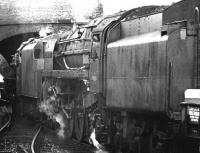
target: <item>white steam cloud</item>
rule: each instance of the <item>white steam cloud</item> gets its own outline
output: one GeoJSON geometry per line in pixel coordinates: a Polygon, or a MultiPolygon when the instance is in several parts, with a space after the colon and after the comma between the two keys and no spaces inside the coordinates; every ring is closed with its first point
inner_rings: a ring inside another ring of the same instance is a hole
{"type": "Polygon", "coordinates": [[[56,114],[54,117],[57,123],[58,122],[60,124],[60,128],[58,132],[58,136],[64,138],[65,137],[64,132],[65,124],[63,120],[63,116],[60,114],[56,114]]]}
{"type": "Polygon", "coordinates": [[[57,134],[58,134],[59,137],[64,138],[65,136],[64,130],[65,126],[63,114],[59,113],[55,113],[56,111],[55,112],[55,108],[54,106],[56,102],[56,98],[53,96],[50,97],[50,98],[45,101],[41,102],[40,106],[39,107],[40,111],[45,113],[50,119],[55,120],[58,124],[59,122],[60,127],[57,134]]]}
{"type": "Polygon", "coordinates": [[[97,141],[96,136],[95,129],[93,129],[92,133],[91,133],[89,141],[91,141],[89,142],[95,146],[93,147],[96,147],[97,151],[96,149],[95,153],[108,153],[108,152],[104,150],[102,145],[97,141]]]}

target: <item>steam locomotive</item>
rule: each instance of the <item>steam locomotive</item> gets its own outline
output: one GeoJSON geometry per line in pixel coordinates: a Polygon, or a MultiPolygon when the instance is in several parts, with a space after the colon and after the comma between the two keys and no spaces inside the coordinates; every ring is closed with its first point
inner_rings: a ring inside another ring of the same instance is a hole
{"type": "Polygon", "coordinates": [[[95,128],[97,139],[101,143],[113,145],[116,150],[121,150],[124,152],[136,152],[140,153],[147,152],[182,152],[183,143],[191,149],[198,150],[200,134],[199,126],[200,106],[200,75],[199,16],[200,0],[183,0],[168,7],[164,6],[147,6],[134,9],[109,16],[97,18],[93,20],[87,25],[72,29],[65,37],[56,34],[41,38],[30,39],[22,44],[16,53],[13,60],[16,66],[17,86],[17,95],[20,107],[26,112],[37,114],[38,107],[50,117],[60,113],[65,124],[64,133],[66,137],[74,137],[79,140],[89,137],[91,130],[95,128]]]}

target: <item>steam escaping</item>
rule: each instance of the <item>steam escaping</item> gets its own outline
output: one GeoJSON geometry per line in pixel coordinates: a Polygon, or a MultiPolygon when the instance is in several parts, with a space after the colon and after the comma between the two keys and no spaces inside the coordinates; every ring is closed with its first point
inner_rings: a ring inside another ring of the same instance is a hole
{"type": "Polygon", "coordinates": [[[41,103],[39,106],[40,112],[44,112],[50,119],[53,119],[53,115],[54,111],[53,105],[50,103],[55,100],[55,97],[52,97],[47,100],[42,102],[41,103]]]}
{"type": "Polygon", "coordinates": [[[49,118],[50,119],[55,120],[58,124],[59,122],[60,127],[59,128],[58,133],[57,133],[60,138],[65,138],[65,134],[64,132],[65,126],[63,114],[57,111],[56,108],[57,110],[56,105],[56,98],[53,96],[50,97],[50,98],[45,101],[41,102],[41,104],[39,106],[40,111],[45,113],[49,118]]]}
{"type": "Polygon", "coordinates": [[[108,152],[104,150],[102,145],[96,140],[96,135],[95,130],[94,128],[90,136],[89,142],[94,145],[94,146],[97,150],[96,149],[95,153],[108,153],[108,152]]]}
{"type": "Polygon", "coordinates": [[[98,150],[102,147],[100,143],[96,140],[96,135],[95,130],[94,128],[90,136],[90,143],[92,143],[98,150]]]}
{"type": "Polygon", "coordinates": [[[64,132],[65,124],[63,120],[63,116],[60,114],[55,115],[54,117],[57,123],[58,122],[60,124],[60,128],[58,132],[58,136],[62,138],[64,138],[65,137],[64,132]]]}
{"type": "Polygon", "coordinates": [[[3,78],[2,74],[0,74],[0,82],[4,82],[4,76],[3,78]]]}

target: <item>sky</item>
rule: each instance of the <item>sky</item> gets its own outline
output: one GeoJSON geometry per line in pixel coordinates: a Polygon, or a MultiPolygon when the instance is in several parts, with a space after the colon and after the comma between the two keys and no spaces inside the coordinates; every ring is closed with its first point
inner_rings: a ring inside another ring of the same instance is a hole
{"type": "MultiPolygon", "coordinates": [[[[169,5],[173,3],[173,2],[177,2],[181,0],[98,0],[103,4],[104,14],[105,15],[107,15],[115,13],[120,11],[121,10],[127,10],[138,7],[142,6],[151,5],[169,5]]],[[[97,1],[95,0],[69,0],[69,1],[72,5],[74,9],[74,11],[78,14],[84,14],[81,12],[83,12],[87,9],[89,9],[93,4],[94,6],[94,1],[97,1]]]]}
{"type": "MultiPolygon", "coordinates": [[[[98,0],[10,0],[8,1],[15,2],[15,4],[14,5],[19,7],[28,8],[49,8],[56,4],[57,5],[61,5],[65,3],[70,3],[72,7],[73,11],[73,13],[76,19],[80,19],[83,18],[86,13],[94,8],[97,4],[98,0]]],[[[170,5],[174,2],[178,2],[180,0],[99,0],[102,3],[104,11],[104,15],[107,15],[119,12],[120,11],[127,10],[143,6],[152,5],[170,5]]],[[[2,3],[6,3],[2,0],[0,0],[1,2],[2,3]]]]}

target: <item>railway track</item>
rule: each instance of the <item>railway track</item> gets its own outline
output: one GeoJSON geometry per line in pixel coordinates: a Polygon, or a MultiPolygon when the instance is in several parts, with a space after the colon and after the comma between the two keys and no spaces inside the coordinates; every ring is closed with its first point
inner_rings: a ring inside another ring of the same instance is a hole
{"type": "Polygon", "coordinates": [[[48,153],[52,152],[59,153],[94,153],[95,149],[89,145],[87,144],[81,143],[76,140],[60,137],[58,136],[56,131],[49,129],[45,127],[40,128],[40,130],[41,131],[36,134],[37,135],[34,139],[32,147],[32,153],[48,153]]]}
{"type": "MultiPolygon", "coordinates": [[[[67,138],[62,138],[58,136],[57,130],[52,130],[46,127],[42,126],[41,127],[41,123],[34,123],[28,119],[26,120],[14,121],[5,135],[1,138],[0,143],[0,153],[93,153],[95,152],[95,148],[90,145],[82,143],[76,140],[67,138]]],[[[9,126],[11,118],[8,123],[7,121],[6,124],[2,127],[1,128],[2,130],[9,126]]]]}
{"type": "Polygon", "coordinates": [[[12,125],[3,137],[1,138],[0,143],[0,153],[31,153],[31,146],[33,139],[38,132],[40,128],[40,124],[32,122],[29,120],[25,120],[21,119],[23,120],[13,121],[12,125]]]}
{"type": "Polygon", "coordinates": [[[11,122],[11,115],[9,115],[7,116],[7,120],[0,128],[0,134],[1,134],[6,131],[6,129],[10,126],[11,122]]]}

